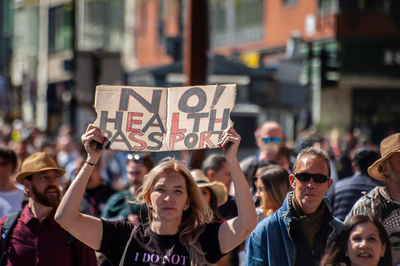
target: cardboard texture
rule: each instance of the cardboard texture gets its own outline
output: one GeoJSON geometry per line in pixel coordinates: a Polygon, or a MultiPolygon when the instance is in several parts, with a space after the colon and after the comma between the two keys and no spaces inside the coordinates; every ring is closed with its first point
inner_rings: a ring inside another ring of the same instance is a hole
{"type": "Polygon", "coordinates": [[[219,84],[215,85],[192,86],[167,88],[163,87],[139,87],[102,85],[96,87],[95,101],[94,106],[97,116],[94,124],[98,126],[109,141],[106,147],[112,150],[135,151],[148,151],[152,152],[201,149],[218,147],[217,142],[225,128],[233,125],[229,115],[235,106],[236,94],[236,84],[219,84]]]}

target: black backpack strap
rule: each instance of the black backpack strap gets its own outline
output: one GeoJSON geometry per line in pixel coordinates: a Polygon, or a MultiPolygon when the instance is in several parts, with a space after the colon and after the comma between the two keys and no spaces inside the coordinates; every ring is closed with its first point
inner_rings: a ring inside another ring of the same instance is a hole
{"type": "Polygon", "coordinates": [[[7,216],[5,221],[1,230],[1,234],[2,248],[1,255],[0,266],[2,266],[6,265],[7,261],[7,254],[8,242],[9,236],[16,224],[19,216],[20,215],[20,211],[16,212],[11,213],[7,216]]]}

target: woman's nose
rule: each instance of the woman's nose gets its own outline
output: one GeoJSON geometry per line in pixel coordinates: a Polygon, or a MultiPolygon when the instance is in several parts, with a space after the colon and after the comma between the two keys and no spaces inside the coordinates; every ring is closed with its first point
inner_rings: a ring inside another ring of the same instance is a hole
{"type": "Polygon", "coordinates": [[[169,201],[173,201],[173,199],[172,195],[168,194],[164,197],[164,199],[166,202],[169,201]]]}
{"type": "Polygon", "coordinates": [[[359,247],[365,247],[367,245],[367,241],[364,239],[361,240],[359,245],[361,246],[359,247]]]}

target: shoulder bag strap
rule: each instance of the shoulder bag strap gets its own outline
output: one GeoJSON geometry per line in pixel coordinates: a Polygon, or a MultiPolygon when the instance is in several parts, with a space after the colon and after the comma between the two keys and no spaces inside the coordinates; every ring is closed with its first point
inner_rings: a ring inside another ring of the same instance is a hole
{"type": "Polygon", "coordinates": [[[129,238],[124,249],[124,252],[123,253],[120,261],[119,266],[123,266],[124,264],[124,262],[126,254],[127,251],[134,234],[136,228],[135,226],[132,230],[129,238]]]}
{"type": "Polygon", "coordinates": [[[10,233],[11,233],[17,222],[18,218],[20,214],[20,211],[16,212],[14,212],[9,214],[6,219],[1,230],[2,247],[0,263],[0,266],[6,265],[7,261],[7,251],[8,245],[7,245],[10,233]]]}

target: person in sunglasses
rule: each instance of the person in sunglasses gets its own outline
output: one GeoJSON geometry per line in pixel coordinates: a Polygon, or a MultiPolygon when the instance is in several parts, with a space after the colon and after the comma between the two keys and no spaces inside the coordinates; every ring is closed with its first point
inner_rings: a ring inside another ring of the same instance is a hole
{"type": "Polygon", "coordinates": [[[325,151],[316,147],[309,147],[300,151],[294,163],[293,173],[289,175],[289,181],[293,191],[288,192],[284,202],[278,210],[260,222],[247,240],[245,254],[245,265],[318,265],[323,255],[326,245],[328,239],[333,236],[339,233],[343,225],[341,221],[331,215],[331,211],[324,199],[324,195],[333,182],[330,176],[329,157],[325,151]]]}
{"type": "Polygon", "coordinates": [[[262,124],[257,129],[254,133],[255,140],[259,150],[258,154],[251,155],[243,159],[240,163],[241,168],[244,173],[250,185],[257,169],[257,165],[259,161],[263,160],[262,156],[260,156],[267,145],[274,143],[284,145],[285,139],[284,132],[282,128],[277,122],[273,121],[267,121],[262,124]]]}
{"type": "Polygon", "coordinates": [[[126,219],[135,225],[139,225],[139,223],[147,222],[147,208],[145,205],[141,205],[134,203],[138,193],[139,188],[142,186],[145,175],[149,173],[154,166],[154,162],[151,153],[128,153],[126,157],[126,175],[129,185],[127,189],[117,192],[109,198],[103,210],[101,217],[111,220],[124,220],[126,219]]]}

